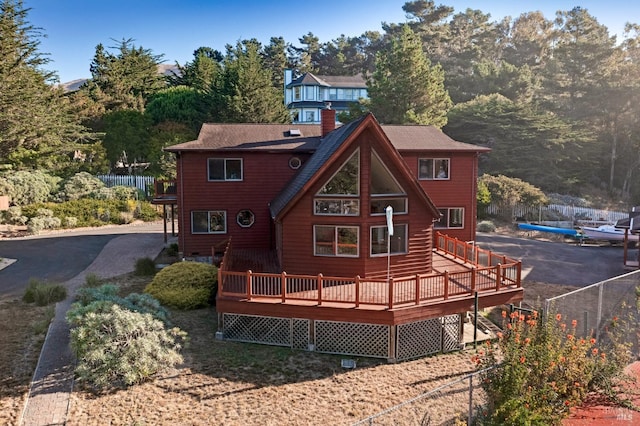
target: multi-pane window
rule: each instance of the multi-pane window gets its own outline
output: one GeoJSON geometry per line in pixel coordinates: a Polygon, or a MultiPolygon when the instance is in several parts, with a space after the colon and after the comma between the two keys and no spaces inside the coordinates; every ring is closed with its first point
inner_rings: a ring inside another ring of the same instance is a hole
{"type": "Polygon", "coordinates": [[[418,166],[418,175],[419,179],[428,180],[445,180],[450,178],[450,160],[447,158],[420,158],[418,166]]]}
{"type": "Polygon", "coordinates": [[[226,233],[227,229],[226,215],[226,211],[192,211],[191,215],[192,233],[197,234],[199,233],[220,234],[226,233]]]}
{"type": "Polygon", "coordinates": [[[296,101],[300,101],[301,99],[301,88],[300,86],[297,86],[293,87],[293,100],[296,101]]]}
{"type": "Polygon", "coordinates": [[[315,120],[315,111],[305,111],[305,122],[314,122],[315,120]]]}
{"type": "Polygon", "coordinates": [[[314,255],[319,256],[357,257],[360,254],[358,249],[359,245],[358,239],[359,229],[357,226],[336,226],[316,225],[314,228],[314,255]]]}
{"type": "Polygon", "coordinates": [[[360,215],[359,185],[360,163],[359,151],[356,151],[324,185],[316,194],[314,201],[314,213],[317,215],[332,215],[355,216],[360,215]]]}
{"type": "Polygon", "coordinates": [[[212,158],[208,159],[208,177],[209,181],[241,181],[243,178],[243,174],[242,159],[212,158]]]}
{"type": "Polygon", "coordinates": [[[371,227],[370,254],[373,256],[387,254],[389,249],[389,254],[403,254],[407,253],[407,224],[395,224],[393,228],[393,234],[389,240],[388,230],[387,226],[375,226],[371,227]]]}
{"type": "Polygon", "coordinates": [[[439,221],[434,222],[434,228],[439,228],[460,229],[464,227],[464,208],[456,207],[458,208],[440,208],[439,210],[442,216],[439,221]]]}

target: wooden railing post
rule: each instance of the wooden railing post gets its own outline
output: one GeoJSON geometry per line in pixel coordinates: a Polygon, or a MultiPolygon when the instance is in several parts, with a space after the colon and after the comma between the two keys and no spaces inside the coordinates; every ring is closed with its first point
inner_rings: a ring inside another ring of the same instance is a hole
{"type": "Polygon", "coordinates": [[[358,274],[355,278],[355,306],[356,308],[359,307],[360,303],[360,277],[358,274]]]}
{"type": "Polygon", "coordinates": [[[416,274],[415,279],[415,293],[416,295],[415,300],[415,304],[418,305],[420,304],[420,274],[416,274]]]}
{"type": "Polygon", "coordinates": [[[388,303],[389,309],[393,309],[393,299],[394,295],[393,286],[393,277],[390,277],[388,281],[388,296],[389,298],[388,303]]]}
{"type": "Polygon", "coordinates": [[[248,270],[246,274],[246,285],[247,299],[251,301],[252,295],[252,271],[248,270]]]}
{"type": "Polygon", "coordinates": [[[449,272],[447,271],[445,271],[443,275],[444,279],[444,300],[447,300],[449,296],[449,272]]]}
{"type": "Polygon", "coordinates": [[[319,273],[317,276],[317,286],[318,300],[317,300],[319,307],[322,303],[322,299],[323,283],[323,277],[322,273],[319,273]]]}
{"type": "Polygon", "coordinates": [[[219,268],[217,272],[218,286],[217,297],[220,297],[222,293],[223,289],[224,282],[223,277],[222,268],[219,268]]]}
{"type": "Polygon", "coordinates": [[[496,291],[499,291],[501,287],[502,275],[502,266],[499,262],[496,266],[496,291]]]}
{"type": "Polygon", "coordinates": [[[281,274],[281,299],[282,303],[285,303],[286,299],[286,272],[283,271],[281,274]]]}
{"type": "Polygon", "coordinates": [[[523,262],[519,261],[517,263],[517,277],[516,275],[517,283],[517,287],[520,287],[521,285],[521,277],[522,263],[523,262]]]}

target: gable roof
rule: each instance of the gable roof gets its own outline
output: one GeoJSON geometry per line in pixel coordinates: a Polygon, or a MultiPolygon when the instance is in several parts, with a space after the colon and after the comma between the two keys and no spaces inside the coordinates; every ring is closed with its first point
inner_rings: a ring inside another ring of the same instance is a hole
{"type": "Polygon", "coordinates": [[[448,136],[440,130],[433,126],[415,125],[380,125],[385,133],[394,146],[400,151],[404,151],[423,150],[427,149],[431,151],[458,151],[481,152],[488,152],[491,148],[456,141],[448,136]]]}
{"type": "Polygon", "coordinates": [[[274,218],[283,211],[287,204],[301,191],[333,154],[334,154],[366,117],[365,116],[357,120],[349,123],[329,133],[322,141],[315,152],[298,172],[292,180],[272,202],[270,205],[271,216],[274,218]]]}
{"type": "Polygon", "coordinates": [[[273,201],[270,206],[271,216],[275,218],[286,210],[296,198],[302,196],[304,190],[317,176],[322,167],[329,162],[330,158],[335,155],[346,142],[350,141],[367,126],[373,126],[377,134],[383,139],[389,155],[404,174],[404,178],[423,199],[430,209],[435,217],[440,217],[439,211],[408,169],[397,150],[393,146],[383,130],[372,114],[368,113],[359,119],[329,133],[322,141],[317,150],[307,162],[303,168],[273,201]]]}
{"type": "Polygon", "coordinates": [[[287,89],[294,86],[305,85],[315,85],[329,87],[356,88],[366,88],[366,82],[361,74],[353,76],[328,76],[330,75],[317,76],[309,72],[306,72],[287,85],[287,89]]]}

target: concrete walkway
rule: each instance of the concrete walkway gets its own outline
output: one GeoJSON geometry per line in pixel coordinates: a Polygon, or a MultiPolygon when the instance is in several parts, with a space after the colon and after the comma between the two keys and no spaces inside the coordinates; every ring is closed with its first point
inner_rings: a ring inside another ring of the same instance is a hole
{"type": "Polygon", "coordinates": [[[163,235],[160,229],[160,233],[135,233],[119,236],[108,242],[98,256],[89,267],[66,283],[70,297],[56,305],[55,316],[49,328],[33,378],[28,398],[19,424],[27,426],[42,426],[65,425],[73,383],[75,359],[69,344],[69,328],[65,320],[65,315],[73,300],[73,296],[77,289],[83,285],[88,274],[94,274],[102,278],[110,278],[133,271],[137,259],[148,257],[154,259],[164,247],[163,235]]]}

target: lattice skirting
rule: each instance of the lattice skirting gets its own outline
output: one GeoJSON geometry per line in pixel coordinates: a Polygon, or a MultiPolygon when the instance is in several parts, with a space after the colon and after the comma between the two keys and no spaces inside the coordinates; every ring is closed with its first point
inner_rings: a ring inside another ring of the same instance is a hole
{"type": "Polygon", "coordinates": [[[442,352],[447,352],[460,349],[461,336],[460,315],[453,315],[394,326],[371,324],[245,315],[224,313],[222,317],[221,335],[223,339],[237,341],[290,347],[295,349],[312,350],[325,353],[381,358],[393,360],[405,360],[442,352]]]}

